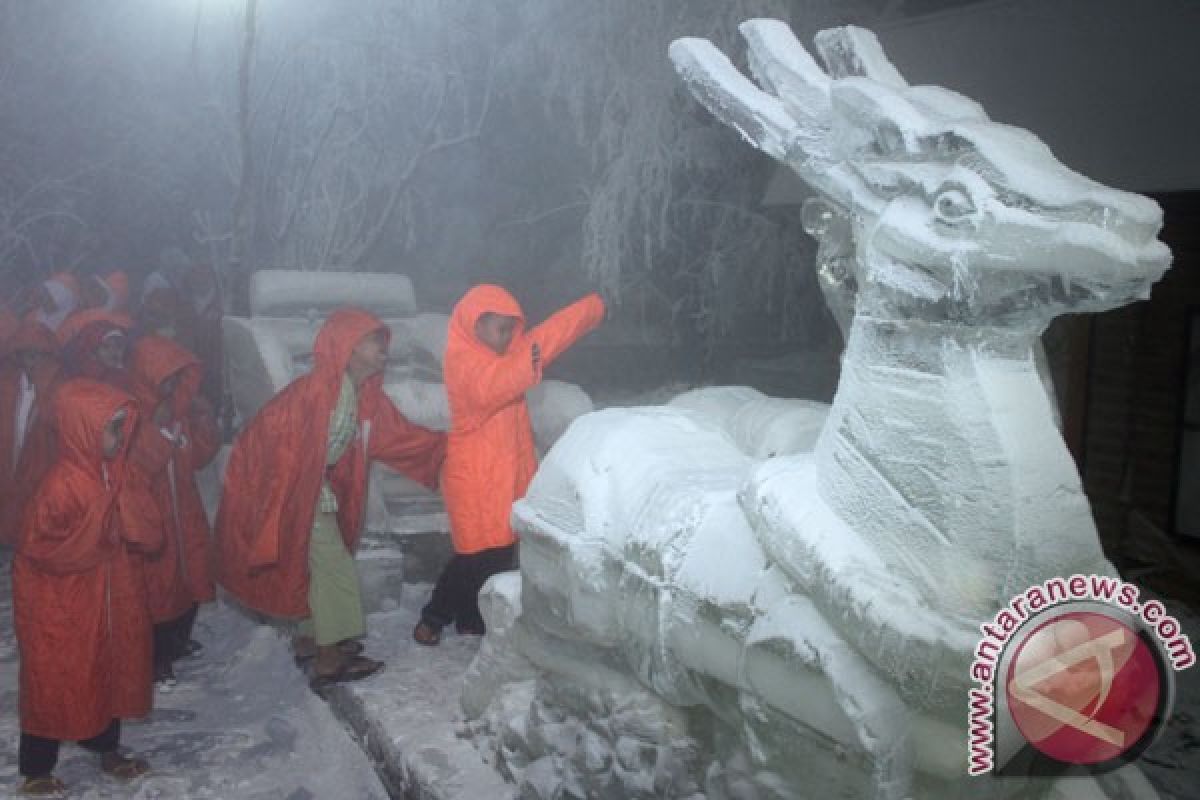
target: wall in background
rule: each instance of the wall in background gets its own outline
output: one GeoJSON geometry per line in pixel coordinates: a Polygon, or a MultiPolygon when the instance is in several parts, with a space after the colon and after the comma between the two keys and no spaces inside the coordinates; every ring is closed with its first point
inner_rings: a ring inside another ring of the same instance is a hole
{"type": "Polygon", "coordinates": [[[1104,184],[1140,192],[1159,192],[1200,188],[1200,49],[1194,42],[1200,27],[1200,1],[1185,0],[996,0],[881,27],[876,32],[889,56],[911,84],[932,83],[954,89],[982,103],[993,119],[1027,128],[1043,139],[1064,164],[1104,184]]]}

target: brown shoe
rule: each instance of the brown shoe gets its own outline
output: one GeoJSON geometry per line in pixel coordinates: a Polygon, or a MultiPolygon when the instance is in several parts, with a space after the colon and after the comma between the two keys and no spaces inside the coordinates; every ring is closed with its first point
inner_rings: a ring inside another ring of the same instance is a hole
{"type": "Polygon", "coordinates": [[[129,782],[145,774],[150,771],[150,766],[145,760],[133,757],[127,757],[114,750],[103,754],[101,760],[101,771],[121,781],[129,782]]]}
{"type": "Polygon", "coordinates": [[[415,627],[413,631],[413,639],[419,644],[426,646],[435,646],[440,643],[441,635],[440,629],[424,621],[420,621],[415,627]]]}
{"type": "MultiPolygon", "coordinates": [[[[293,641],[293,657],[297,666],[302,666],[316,657],[317,647],[314,640],[309,639],[298,639],[293,641]]],[[[353,639],[346,639],[337,644],[338,649],[342,655],[349,657],[361,655],[365,648],[361,641],[353,639]]]]}
{"type": "Polygon", "coordinates": [[[52,775],[45,775],[36,777],[27,777],[18,788],[17,793],[22,796],[59,798],[66,796],[67,788],[66,784],[58,778],[52,775]]]}
{"type": "Polygon", "coordinates": [[[315,690],[319,690],[335,684],[360,680],[371,676],[382,670],[386,666],[384,662],[359,655],[345,658],[335,671],[328,673],[315,673],[309,684],[315,690]]]}

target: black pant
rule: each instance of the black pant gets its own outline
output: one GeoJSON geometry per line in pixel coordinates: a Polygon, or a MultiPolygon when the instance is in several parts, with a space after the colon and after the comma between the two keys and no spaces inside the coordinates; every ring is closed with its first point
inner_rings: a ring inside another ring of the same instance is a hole
{"type": "Polygon", "coordinates": [[[497,573],[516,568],[517,549],[515,544],[504,547],[490,549],[467,555],[455,554],[444,568],[433,590],[430,602],[422,609],[421,620],[437,630],[455,621],[461,629],[483,632],[484,622],[478,607],[478,593],[488,578],[497,573]]]}
{"type": "MultiPolygon", "coordinates": [[[[20,774],[27,778],[43,777],[51,774],[57,763],[60,746],[60,740],[41,737],[22,732],[20,736],[18,758],[20,774]]],[[[120,721],[114,718],[105,730],[94,737],[78,742],[81,747],[100,754],[112,752],[118,750],[120,739],[120,721]]]]}
{"type": "Polygon", "coordinates": [[[153,625],[153,654],[155,667],[160,669],[169,665],[186,653],[186,646],[190,640],[198,609],[198,605],[193,605],[176,619],[153,625]]]}

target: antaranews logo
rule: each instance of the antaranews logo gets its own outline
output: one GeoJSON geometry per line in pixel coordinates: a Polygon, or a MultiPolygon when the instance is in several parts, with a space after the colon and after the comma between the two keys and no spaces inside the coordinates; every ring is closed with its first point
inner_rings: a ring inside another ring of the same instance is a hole
{"type": "Polygon", "coordinates": [[[969,775],[1060,775],[1071,770],[1096,773],[1112,770],[1139,757],[1163,729],[1174,699],[1174,673],[1195,664],[1194,652],[1178,621],[1156,599],[1141,603],[1139,588],[1112,576],[1074,575],[1068,578],[1054,578],[1025,590],[980,628],[982,635],[972,660],[968,713],[969,775]]]}

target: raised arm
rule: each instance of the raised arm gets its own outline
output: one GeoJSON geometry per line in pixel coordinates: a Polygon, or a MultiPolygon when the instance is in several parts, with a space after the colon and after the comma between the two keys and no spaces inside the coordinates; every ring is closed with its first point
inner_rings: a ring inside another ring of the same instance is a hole
{"type": "Polygon", "coordinates": [[[527,332],[523,338],[536,343],[540,346],[542,366],[547,366],[579,339],[599,325],[605,315],[605,304],[598,294],[592,293],[556,312],[543,322],[527,332]]]}
{"type": "Polygon", "coordinates": [[[580,338],[598,325],[605,315],[605,305],[599,295],[593,293],[560,310],[510,344],[504,356],[469,361],[452,367],[447,374],[447,390],[465,400],[473,412],[486,416],[515,401],[541,380],[543,368],[554,360],[580,338]],[[534,358],[534,345],[538,347],[538,358],[534,358]]]}

